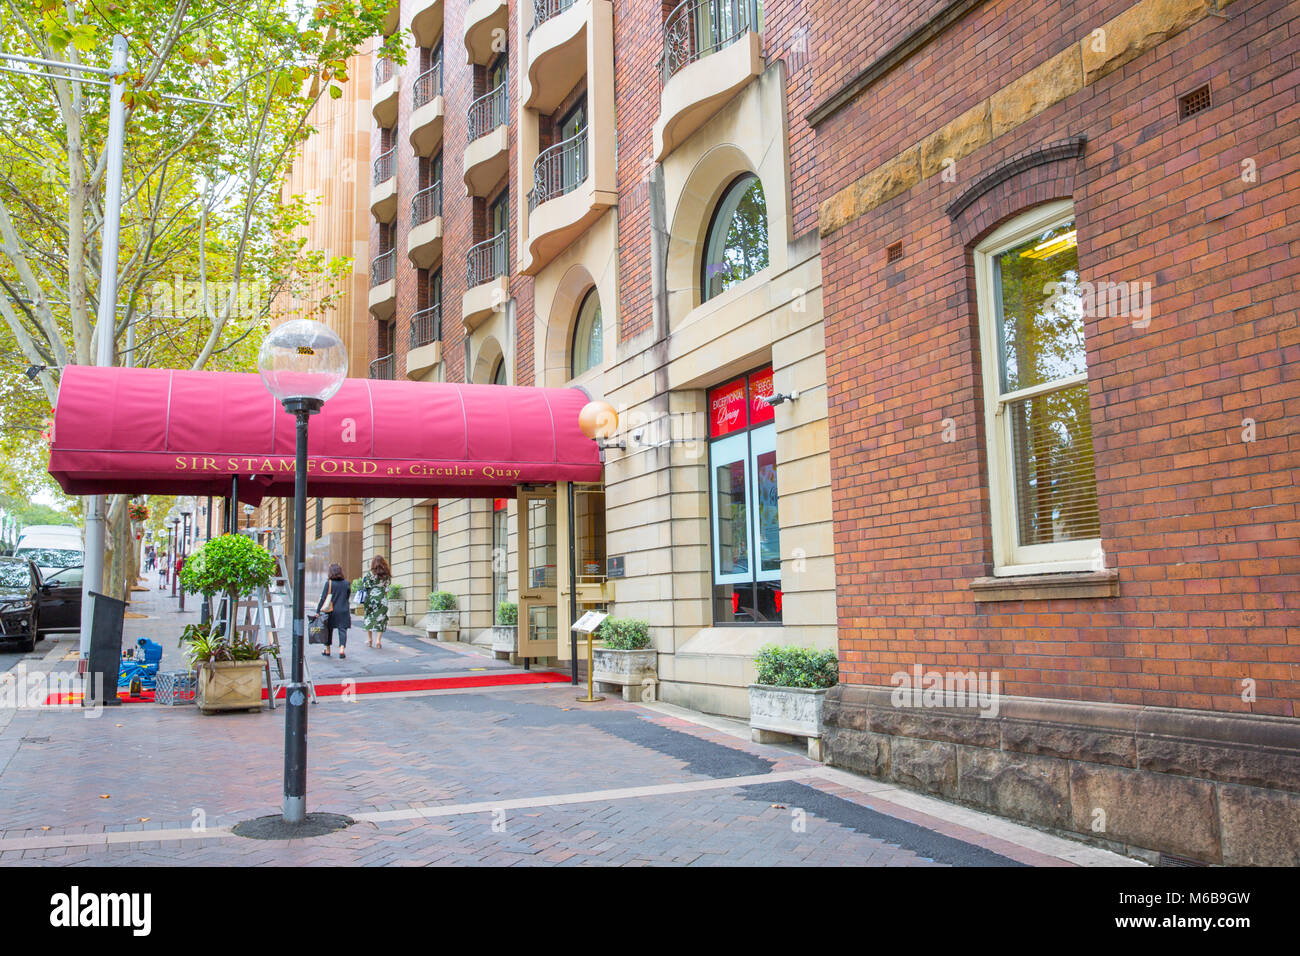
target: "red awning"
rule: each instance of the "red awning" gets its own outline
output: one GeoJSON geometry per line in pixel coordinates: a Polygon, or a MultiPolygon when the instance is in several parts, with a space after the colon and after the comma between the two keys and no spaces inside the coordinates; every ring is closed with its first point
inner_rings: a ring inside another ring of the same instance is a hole
{"type": "MultiPolygon", "coordinates": [[[[308,493],[314,496],[363,497],[510,497],[518,484],[600,480],[602,466],[597,445],[579,431],[577,416],[589,397],[580,389],[522,387],[350,379],[309,423],[308,493]]],[[[295,423],[267,391],[257,374],[68,366],[62,374],[51,439],[50,472],[67,494],[169,494],[228,495],[231,475],[240,476],[240,499],[256,502],[262,497],[293,495],[295,423]]]]}

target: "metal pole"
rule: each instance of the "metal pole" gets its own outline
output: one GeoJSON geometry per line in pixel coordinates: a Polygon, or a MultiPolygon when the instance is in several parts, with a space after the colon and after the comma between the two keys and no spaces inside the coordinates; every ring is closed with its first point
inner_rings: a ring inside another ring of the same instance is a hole
{"type": "MultiPolygon", "coordinates": [[[[205,540],[211,540],[212,534],[212,522],[213,496],[209,495],[207,501],[205,512],[206,518],[206,535],[205,540]]],[[[201,624],[206,627],[210,621],[210,599],[204,595],[201,608],[201,624]]]]}
{"type": "Polygon", "coordinates": [[[227,513],[227,533],[233,534],[238,530],[237,521],[238,493],[238,476],[232,473],[231,480],[231,488],[227,513]]]}
{"type": "Polygon", "coordinates": [[[577,618],[575,517],[574,512],[576,501],[574,482],[567,482],[568,500],[569,575],[570,592],[569,597],[569,625],[571,660],[571,684],[577,685],[579,681],[577,646],[577,634],[572,628],[577,618]]]}
{"type": "Polygon", "coordinates": [[[307,481],[307,445],[309,417],[321,409],[322,401],[315,399],[297,398],[284,401],[285,410],[296,417],[296,441],[292,586],[292,618],[291,679],[286,688],[284,778],[282,815],[285,824],[299,824],[305,821],[308,703],[304,680],[305,540],[307,481]]]}
{"type": "MultiPolygon", "coordinates": [[[[107,168],[104,220],[101,231],[101,268],[96,332],[97,336],[96,365],[106,368],[113,365],[115,332],[125,115],[123,101],[124,85],[122,78],[127,68],[127,44],[123,35],[117,35],[113,38],[108,139],[106,146],[107,168]]],[[[89,650],[92,606],[91,592],[103,592],[105,533],[104,495],[92,495],[87,502],[85,525],[85,548],[80,639],[80,657],[86,659],[89,650]]]]}

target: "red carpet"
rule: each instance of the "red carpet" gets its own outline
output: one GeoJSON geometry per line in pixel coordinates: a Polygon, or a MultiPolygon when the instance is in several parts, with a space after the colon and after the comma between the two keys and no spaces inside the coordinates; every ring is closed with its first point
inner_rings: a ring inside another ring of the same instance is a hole
{"type": "MultiPolygon", "coordinates": [[[[345,693],[363,694],[396,693],[431,690],[552,683],[568,683],[571,676],[553,671],[529,671],[442,678],[414,678],[397,680],[359,681],[353,684],[335,683],[317,683],[316,692],[319,697],[341,696],[345,693]]],[[[45,705],[63,705],[80,703],[84,695],[77,693],[48,695],[45,705]]],[[[124,702],[154,702],[154,690],[143,690],[140,696],[132,696],[126,691],[120,691],[117,697],[124,702]]],[[[281,688],[276,699],[283,699],[285,688],[281,688]]],[[[264,688],[263,699],[269,696],[264,688]]]]}
{"type": "MultiPolygon", "coordinates": [[[[395,680],[358,682],[348,685],[340,683],[316,684],[316,694],[321,697],[340,696],[346,692],[358,694],[395,693],[430,690],[569,682],[571,676],[551,671],[529,671],[520,673],[490,674],[445,678],[418,678],[395,680]]],[[[280,689],[276,699],[282,699],[284,687],[280,689]]],[[[263,699],[268,695],[264,689],[263,699]]]]}

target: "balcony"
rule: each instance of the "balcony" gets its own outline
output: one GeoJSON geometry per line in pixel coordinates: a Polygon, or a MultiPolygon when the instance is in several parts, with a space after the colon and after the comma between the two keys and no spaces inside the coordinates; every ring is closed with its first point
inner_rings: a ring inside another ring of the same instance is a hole
{"type": "Polygon", "coordinates": [[[462,320],[467,327],[473,329],[488,316],[502,308],[509,297],[507,231],[504,230],[489,239],[472,246],[467,254],[466,291],[463,296],[462,309],[462,320]]]}
{"type": "Polygon", "coordinates": [[[370,363],[368,377],[374,379],[390,380],[394,379],[395,357],[392,353],[377,359],[370,363]]]}
{"type": "Polygon", "coordinates": [[[382,26],[383,36],[390,36],[397,30],[400,24],[400,4],[399,0],[392,0],[386,12],[382,26]]]}
{"type": "Polygon", "coordinates": [[[544,114],[552,113],[587,71],[587,47],[588,23],[597,0],[533,0],[534,22],[527,36],[527,89],[524,106],[544,114]]]}
{"type": "Polygon", "coordinates": [[[760,0],[683,0],[664,21],[660,68],[661,95],[660,112],[653,129],[654,160],[660,161],[717,113],[722,106],[763,70],[761,35],[762,16],[760,0]]]}
{"type": "Polygon", "coordinates": [[[498,87],[472,102],[467,110],[468,142],[464,155],[464,181],[470,195],[485,196],[506,174],[509,162],[507,81],[503,81],[498,87]]]}
{"type": "Polygon", "coordinates": [[[376,60],[374,71],[374,88],[372,96],[372,114],[378,126],[386,128],[392,127],[397,119],[400,75],[391,61],[381,57],[376,60]]]}
{"type": "Polygon", "coordinates": [[[410,345],[406,358],[406,377],[413,380],[419,379],[441,361],[441,303],[417,312],[412,318],[410,329],[410,345]]]}
{"type": "Polygon", "coordinates": [[[376,158],[373,163],[370,205],[372,214],[377,221],[385,223],[393,221],[397,205],[397,181],[395,173],[396,161],[396,146],[376,158]]]}
{"type": "Polygon", "coordinates": [[[443,0],[407,0],[408,9],[413,9],[410,26],[417,47],[430,47],[443,31],[443,0]]]}
{"type": "Polygon", "coordinates": [[[441,206],[441,183],[437,182],[415,194],[411,201],[411,214],[407,242],[408,256],[417,268],[428,268],[441,257],[443,226],[441,206]]]}
{"type": "Polygon", "coordinates": [[[388,250],[372,260],[370,265],[368,306],[371,313],[380,319],[387,319],[395,313],[395,250],[388,250]]]}
{"type": "Polygon", "coordinates": [[[534,163],[533,188],[528,194],[527,263],[520,266],[523,273],[534,274],[571,243],[611,206],[618,201],[614,190],[598,190],[589,163],[591,148],[588,129],[574,136],[554,145],[542,152],[534,163]]]}
{"type": "Polygon", "coordinates": [[[414,83],[412,101],[413,108],[410,119],[409,141],[417,155],[426,156],[431,154],[442,139],[444,120],[444,101],[442,93],[442,61],[438,60],[431,68],[420,75],[414,83]]]}
{"type": "Polygon", "coordinates": [[[508,6],[506,0],[472,0],[465,9],[464,20],[464,41],[467,52],[467,62],[474,64],[487,64],[497,52],[494,48],[494,31],[499,29],[505,31],[508,25],[508,6]]]}

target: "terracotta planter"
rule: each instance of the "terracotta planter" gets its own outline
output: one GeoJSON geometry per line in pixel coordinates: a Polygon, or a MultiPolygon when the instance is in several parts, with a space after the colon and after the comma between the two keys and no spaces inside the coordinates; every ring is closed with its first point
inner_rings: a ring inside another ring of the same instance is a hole
{"type": "Polygon", "coordinates": [[[261,710],[263,705],[263,684],[264,662],[259,661],[217,662],[212,664],[200,663],[197,668],[197,707],[203,714],[231,710],[261,710]]]}
{"type": "MultiPolygon", "coordinates": [[[[656,699],[657,676],[657,652],[654,647],[632,650],[621,650],[598,647],[593,649],[593,681],[602,692],[621,692],[623,699],[629,701],[652,701],[656,699]]],[[[582,654],[584,650],[580,645],[579,650],[582,654]]]]}
{"type": "Polygon", "coordinates": [[[806,738],[810,758],[821,760],[820,733],[822,709],[828,688],[799,688],[757,684],[750,684],[749,688],[751,737],[754,742],[765,743],[786,741],[799,737],[806,738]]]}

